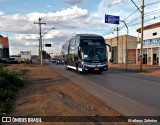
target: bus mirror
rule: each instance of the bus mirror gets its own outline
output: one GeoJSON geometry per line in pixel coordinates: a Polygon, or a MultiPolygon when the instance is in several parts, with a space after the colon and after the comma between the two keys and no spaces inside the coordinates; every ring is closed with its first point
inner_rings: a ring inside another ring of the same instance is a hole
{"type": "Polygon", "coordinates": [[[105,45],[109,47],[109,52],[111,52],[111,46],[108,44],[105,45]]]}

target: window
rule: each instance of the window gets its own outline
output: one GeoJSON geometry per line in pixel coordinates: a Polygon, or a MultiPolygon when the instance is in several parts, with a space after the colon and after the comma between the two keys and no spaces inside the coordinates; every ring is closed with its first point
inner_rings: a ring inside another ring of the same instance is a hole
{"type": "Polygon", "coordinates": [[[153,36],[156,36],[157,34],[157,32],[153,33],[153,36]]]}

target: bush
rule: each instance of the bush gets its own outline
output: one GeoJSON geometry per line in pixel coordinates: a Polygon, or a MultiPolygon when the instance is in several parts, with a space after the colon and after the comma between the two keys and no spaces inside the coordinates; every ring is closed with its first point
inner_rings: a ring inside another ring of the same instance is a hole
{"type": "Polygon", "coordinates": [[[15,98],[16,97],[18,88],[23,86],[23,81],[20,77],[20,73],[15,71],[12,71],[12,72],[7,69],[4,65],[0,65],[0,113],[6,112],[5,113],[9,112],[12,108],[13,103],[15,98]]]}

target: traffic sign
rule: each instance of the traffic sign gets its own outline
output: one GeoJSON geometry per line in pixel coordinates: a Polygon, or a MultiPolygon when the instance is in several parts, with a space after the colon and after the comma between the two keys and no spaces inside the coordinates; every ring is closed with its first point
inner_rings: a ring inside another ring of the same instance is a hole
{"type": "Polygon", "coordinates": [[[51,44],[45,44],[45,47],[51,47],[51,44]]]}
{"type": "Polygon", "coordinates": [[[105,14],[105,23],[118,24],[119,24],[120,18],[119,20],[119,16],[117,16],[109,15],[105,14]]]}

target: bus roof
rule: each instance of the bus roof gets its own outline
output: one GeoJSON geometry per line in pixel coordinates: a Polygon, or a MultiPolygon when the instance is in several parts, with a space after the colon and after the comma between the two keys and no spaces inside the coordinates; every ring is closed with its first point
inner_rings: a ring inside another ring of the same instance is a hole
{"type": "MultiPolygon", "coordinates": [[[[77,36],[81,36],[79,37],[82,38],[91,37],[104,39],[101,35],[93,34],[76,34],[75,36],[71,38],[71,39],[77,36]]],[[[63,46],[69,44],[68,42],[70,41],[70,39],[66,41],[63,45],[63,46]]]]}
{"type": "Polygon", "coordinates": [[[76,34],[79,36],[86,37],[84,36],[89,37],[87,36],[92,37],[103,37],[101,35],[93,34],[76,34]]]}

